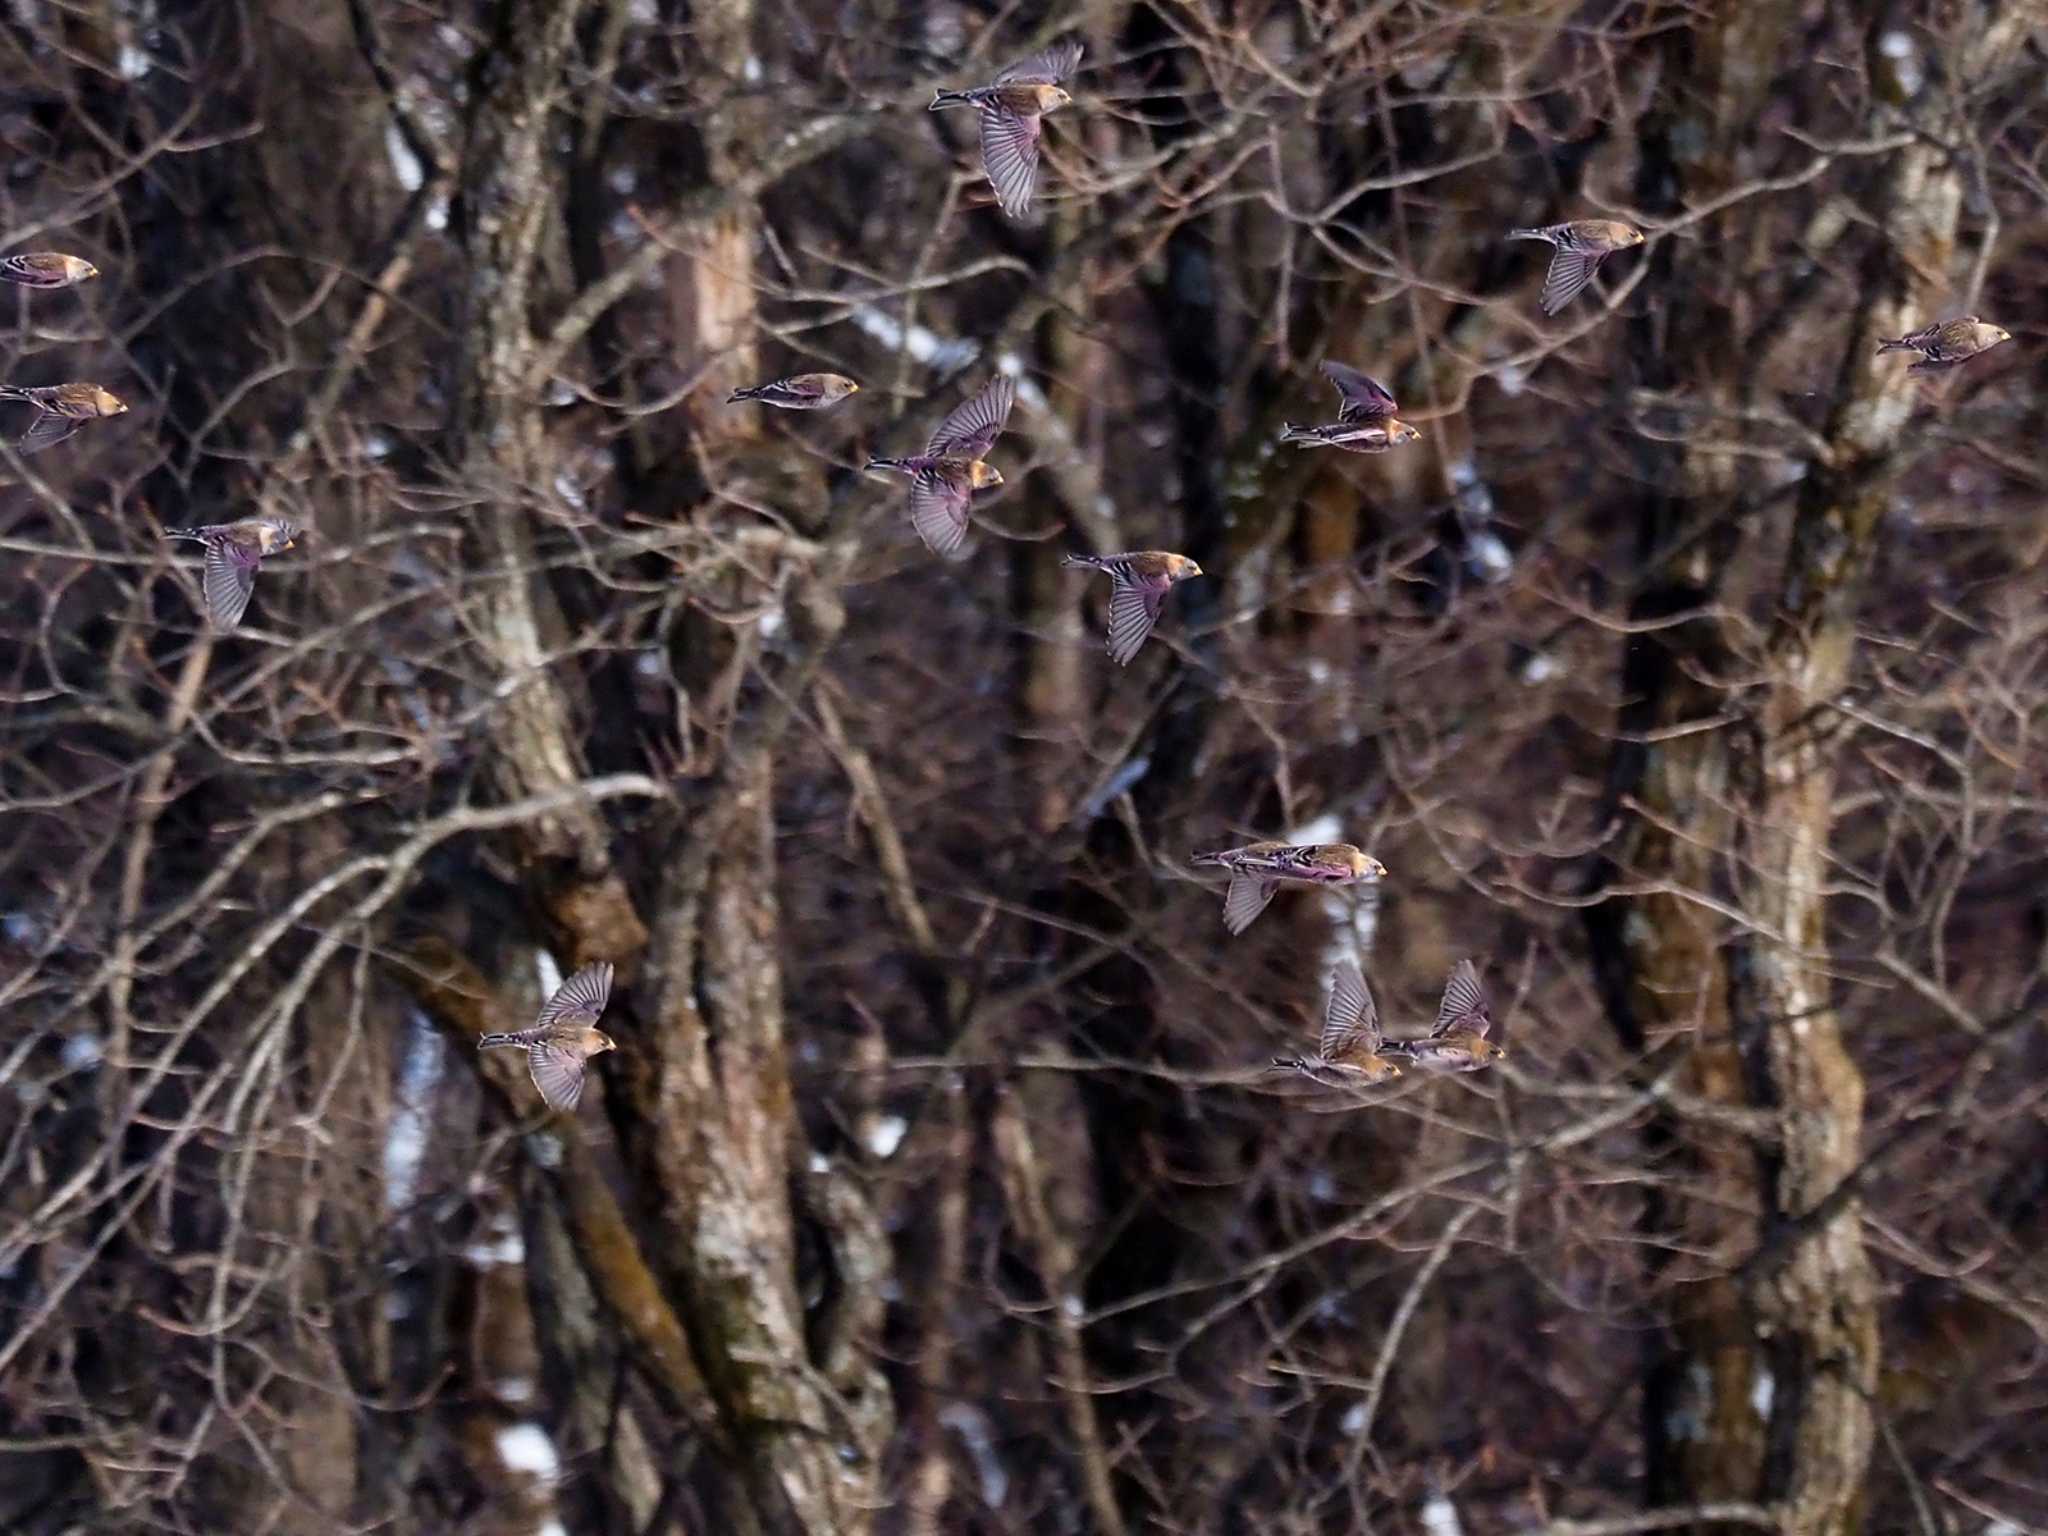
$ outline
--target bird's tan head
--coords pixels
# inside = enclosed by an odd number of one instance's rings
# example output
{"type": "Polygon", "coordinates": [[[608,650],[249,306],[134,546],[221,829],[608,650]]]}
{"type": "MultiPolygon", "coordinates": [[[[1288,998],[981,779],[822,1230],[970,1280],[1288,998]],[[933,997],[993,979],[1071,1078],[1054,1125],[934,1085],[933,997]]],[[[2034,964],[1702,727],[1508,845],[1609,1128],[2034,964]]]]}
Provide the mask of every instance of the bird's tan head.
{"type": "Polygon", "coordinates": [[[970,473],[971,484],[976,489],[984,489],[1003,485],[1004,479],[1000,472],[985,461],[977,460],[972,466],[970,473]]]}
{"type": "Polygon", "coordinates": [[[1627,227],[1622,242],[1626,246],[1638,246],[1645,243],[1647,237],[1643,231],[1632,227],[1627,227]]]}
{"type": "Polygon", "coordinates": [[[1064,89],[1056,85],[1042,84],[1038,87],[1037,95],[1041,112],[1050,112],[1071,104],[1071,95],[1064,89]]]}
{"type": "Polygon", "coordinates": [[[1396,443],[1418,441],[1422,435],[1417,427],[1403,421],[1395,420],[1390,422],[1387,429],[1390,440],[1396,443]]]}
{"type": "Polygon", "coordinates": [[[1998,326],[1994,326],[1990,329],[1999,342],[2013,340],[2011,331],[1998,326]]]}
{"type": "Polygon", "coordinates": [[[1387,872],[1384,866],[1376,859],[1354,848],[1349,851],[1346,862],[1355,878],[1371,881],[1376,881],[1384,878],[1387,872]]]}
{"type": "Polygon", "coordinates": [[[1480,1040],[1475,1045],[1474,1052],[1482,1062],[1489,1064],[1506,1059],[1508,1053],[1504,1047],[1490,1041],[1480,1040]]]}
{"type": "Polygon", "coordinates": [[[860,387],[856,381],[842,376],[828,375],[822,381],[821,395],[828,401],[837,401],[858,392],[860,387]]]}
{"type": "Polygon", "coordinates": [[[100,417],[110,417],[125,413],[129,410],[128,405],[104,388],[95,388],[91,403],[100,417]]]}
{"type": "Polygon", "coordinates": [[[1170,557],[1170,577],[1176,582],[1200,576],[1204,573],[1200,566],[1190,558],[1176,554],[1170,557]]]}
{"type": "Polygon", "coordinates": [[[593,1030],[590,1054],[594,1055],[617,1049],[617,1044],[608,1034],[599,1030],[593,1030]]]}
{"type": "Polygon", "coordinates": [[[100,275],[99,269],[93,264],[85,259],[73,256],[66,256],[64,260],[66,276],[73,282],[81,282],[96,278],[100,275]]]}

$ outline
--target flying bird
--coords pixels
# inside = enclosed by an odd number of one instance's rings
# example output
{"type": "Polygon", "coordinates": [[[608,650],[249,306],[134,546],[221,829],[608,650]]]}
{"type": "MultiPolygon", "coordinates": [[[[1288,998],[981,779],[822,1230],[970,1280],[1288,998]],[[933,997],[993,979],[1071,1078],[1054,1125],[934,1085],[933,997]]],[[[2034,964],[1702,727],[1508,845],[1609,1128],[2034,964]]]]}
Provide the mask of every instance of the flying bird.
{"type": "Polygon", "coordinates": [[[1037,187],[1043,115],[1071,103],[1071,97],[1061,84],[1071,77],[1084,51],[1080,42],[1060,42],[1001,71],[990,84],[960,91],[937,90],[928,111],[964,104],[978,110],[984,168],[1000,209],[1011,218],[1023,218],[1030,209],[1037,187]]]}
{"type": "Polygon", "coordinates": [[[2010,331],[1972,316],[1929,325],[1899,338],[1881,340],[1878,355],[1897,350],[1916,351],[1923,358],[1909,367],[1907,372],[1916,373],[1956,366],[2012,338],[2010,331]]]}
{"type": "Polygon", "coordinates": [[[727,404],[752,401],[790,410],[813,410],[832,406],[859,390],[859,384],[852,379],[832,373],[821,372],[796,375],[756,386],[735,389],[727,398],[727,404]]]}
{"type": "Polygon", "coordinates": [[[1372,1084],[1400,1077],[1400,1067],[1381,1055],[1383,1036],[1377,1010],[1358,965],[1349,961],[1341,963],[1333,974],[1324,1023],[1315,1056],[1306,1058],[1277,1056],[1271,1061],[1274,1070],[1296,1071],[1322,1082],[1326,1074],[1345,1081],[1372,1084]]]}
{"type": "Polygon", "coordinates": [[[1003,476],[983,459],[1002,430],[1015,400],[1015,383],[1006,375],[998,375],[977,394],[961,404],[944,418],[922,454],[901,458],[870,458],[866,470],[892,470],[911,477],[910,509],[912,524],[924,543],[934,552],[950,559],[965,540],[973,491],[1003,484],[1003,476]]]}
{"type": "Polygon", "coordinates": [[[526,1051],[530,1075],[544,1102],[560,1112],[573,1114],[583,1094],[588,1058],[617,1048],[614,1040],[595,1026],[607,1003],[613,976],[613,965],[599,961],[572,974],[544,1004],[533,1027],[518,1031],[484,1034],[478,1038],[478,1048],[520,1048],[526,1051]]]}
{"type": "Polygon", "coordinates": [[[13,400],[35,405],[39,414],[17,443],[17,452],[27,455],[68,439],[90,420],[127,413],[129,407],[106,389],[88,382],[71,382],[47,387],[21,387],[0,385],[0,400],[13,400]]]}
{"type": "Polygon", "coordinates": [[[84,258],[56,252],[32,252],[0,258],[0,280],[31,288],[50,290],[65,288],[96,278],[100,270],[84,258]]]}
{"type": "Polygon", "coordinates": [[[1421,1068],[1436,1072],[1473,1072],[1506,1058],[1507,1050],[1486,1038],[1493,1021],[1472,960],[1460,961],[1448,978],[1433,1033],[1421,1039],[1387,1043],[1388,1052],[1405,1055],[1421,1068]]]}
{"type": "Polygon", "coordinates": [[[203,587],[206,603],[216,628],[226,633],[237,628],[251,599],[261,558],[292,548],[301,529],[286,518],[265,517],[224,524],[165,530],[166,538],[195,540],[206,548],[203,587]]]}
{"type": "Polygon", "coordinates": [[[1062,567],[1083,567],[1108,573],[1112,578],[1107,647],[1111,659],[1120,666],[1129,664],[1156,624],[1165,594],[1178,582],[1204,574],[1196,562],[1180,554],[1162,551],[1141,551],[1105,556],[1068,555],[1061,560],[1062,567]]]}
{"type": "Polygon", "coordinates": [[[1551,226],[1511,230],[1507,238],[1514,240],[1542,240],[1556,247],[1539,304],[1545,316],[1554,316],[1584,289],[1607,256],[1618,250],[1642,244],[1646,238],[1641,231],[1622,221],[1593,219],[1572,221],[1551,226]]]}
{"type": "Polygon", "coordinates": [[[1367,374],[1339,362],[1325,361],[1320,368],[1338,389],[1340,404],[1337,423],[1312,426],[1284,423],[1279,441],[1304,446],[1332,446],[1359,453],[1382,453],[1397,444],[1421,438],[1415,427],[1394,417],[1398,404],[1386,387],[1367,374]]]}
{"type": "Polygon", "coordinates": [[[1194,853],[1188,861],[1193,865],[1223,866],[1232,872],[1224,906],[1224,926],[1233,935],[1242,933],[1266,908],[1281,881],[1342,885],[1379,881],[1387,874],[1383,865],[1351,844],[1294,845],[1271,841],[1210,853],[1194,853]]]}

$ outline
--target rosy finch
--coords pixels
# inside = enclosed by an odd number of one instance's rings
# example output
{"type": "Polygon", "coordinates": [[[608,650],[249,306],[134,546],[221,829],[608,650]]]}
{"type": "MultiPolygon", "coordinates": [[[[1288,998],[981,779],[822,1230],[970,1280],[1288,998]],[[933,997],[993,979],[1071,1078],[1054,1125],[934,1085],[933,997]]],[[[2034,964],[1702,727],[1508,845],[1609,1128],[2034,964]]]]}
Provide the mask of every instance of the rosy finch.
{"type": "Polygon", "coordinates": [[[1369,453],[1384,452],[1396,444],[1419,439],[1419,430],[1393,417],[1398,404],[1384,385],[1363,372],[1334,361],[1325,361],[1320,368],[1336,387],[1341,397],[1337,423],[1310,427],[1284,422],[1279,441],[1300,446],[1335,446],[1352,452],[1369,453]]]}
{"type": "Polygon", "coordinates": [[[1001,71],[990,84],[961,91],[938,90],[928,110],[968,104],[978,110],[984,168],[1001,210],[1014,219],[1026,215],[1036,192],[1043,115],[1072,102],[1060,84],[1071,77],[1084,51],[1081,43],[1069,41],[1052,46],[1001,71]]]}
{"type": "Polygon", "coordinates": [[[92,383],[72,382],[47,387],[21,387],[0,385],[0,400],[17,400],[36,406],[39,414],[15,446],[24,456],[63,441],[78,431],[86,421],[123,414],[130,408],[106,389],[92,383]]]}
{"type": "Polygon", "coordinates": [[[545,1103],[560,1112],[573,1113],[582,1095],[588,1058],[617,1048],[614,1040],[595,1026],[607,1003],[614,970],[609,962],[598,962],[582,968],[564,981],[542,1008],[533,1027],[518,1031],[484,1034],[478,1038],[478,1048],[520,1048],[526,1051],[530,1074],[545,1103]]]}
{"type": "Polygon", "coordinates": [[[214,625],[223,632],[237,628],[251,599],[261,558],[292,548],[301,529],[287,519],[266,517],[225,524],[165,530],[166,537],[198,541],[205,549],[203,591],[214,625]]]}
{"type": "Polygon", "coordinates": [[[1151,632],[1157,620],[1164,596],[1176,583],[1203,574],[1197,562],[1179,554],[1161,551],[1143,551],[1103,556],[1068,555],[1062,559],[1062,566],[1091,568],[1112,576],[1107,649],[1112,660],[1121,666],[1129,663],[1151,632]]]}
{"type": "Polygon", "coordinates": [[[1217,852],[1192,854],[1190,864],[1221,866],[1232,871],[1224,908],[1225,928],[1234,935],[1243,932],[1269,904],[1279,881],[1340,885],[1379,881],[1387,872],[1380,862],[1350,844],[1293,845],[1272,840],[1217,852]]]}
{"type": "Polygon", "coordinates": [[[1430,1035],[1421,1039],[1387,1043],[1387,1051],[1408,1056],[1418,1067],[1435,1072],[1474,1072],[1506,1057],[1506,1050],[1486,1038],[1493,1021],[1473,963],[1468,958],[1454,967],[1445,987],[1435,1027],[1430,1035]]]}
{"type": "Polygon", "coordinates": [[[1879,354],[1897,350],[1917,351],[1923,359],[1911,365],[1907,372],[1923,372],[1958,365],[2012,338],[2009,331],[1972,316],[1929,325],[1899,338],[1881,340],[1879,354]]]}
{"type": "Polygon", "coordinates": [[[1015,383],[1007,375],[997,375],[983,390],[954,409],[941,423],[922,454],[903,458],[872,457],[864,468],[893,470],[911,477],[910,509],[913,526],[926,545],[941,557],[953,557],[964,541],[973,491],[1001,485],[1004,477],[982,459],[1002,430],[1015,400],[1015,383]]]}
{"type": "Polygon", "coordinates": [[[0,280],[35,289],[61,289],[96,278],[99,274],[97,267],[83,258],[55,252],[34,252],[0,257],[0,280]]]}
{"type": "Polygon", "coordinates": [[[1540,306],[1545,316],[1554,316],[1588,284],[1604,259],[1614,251],[1642,244],[1646,238],[1642,232],[1622,221],[1593,219],[1573,221],[1546,227],[1511,230],[1507,238],[1515,240],[1542,240],[1556,248],[1543,289],[1540,306]]]}
{"type": "Polygon", "coordinates": [[[729,395],[726,404],[754,401],[786,409],[799,410],[821,409],[836,404],[860,389],[859,384],[850,378],[831,373],[805,373],[756,386],[736,389],[729,395]]]}
{"type": "Polygon", "coordinates": [[[1383,1038],[1377,1010],[1358,965],[1349,961],[1339,964],[1333,975],[1325,1019],[1315,1057],[1273,1057],[1273,1069],[1297,1071],[1322,1081],[1326,1074],[1339,1079],[1371,1084],[1400,1077],[1400,1067],[1380,1054],[1383,1038]]]}

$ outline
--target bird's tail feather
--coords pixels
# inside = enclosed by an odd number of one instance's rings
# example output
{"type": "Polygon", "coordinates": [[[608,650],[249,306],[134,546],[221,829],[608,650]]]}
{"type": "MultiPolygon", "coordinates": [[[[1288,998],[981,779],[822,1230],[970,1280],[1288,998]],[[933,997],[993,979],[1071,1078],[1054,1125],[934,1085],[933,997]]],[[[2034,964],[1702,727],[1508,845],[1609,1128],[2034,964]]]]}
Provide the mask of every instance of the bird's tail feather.
{"type": "Polygon", "coordinates": [[[904,461],[898,458],[874,457],[868,460],[865,466],[865,471],[900,469],[904,467],[904,461]]]}
{"type": "Polygon", "coordinates": [[[937,90],[927,110],[936,111],[950,106],[961,105],[973,105],[972,99],[967,93],[955,91],[937,90]]]}
{"type": "Polygon", "coordinates": [[[1310,1064],[1299,1057],[1276,1056],[1271,1059],[1271,1071],[1283,1071],[1306,1072],[1310,1070],[1310,1064]]]}
{"type": "Polygon", "coordinates": [[[1099,562],[1093,557],[1082,555],[1067,554],[1060,561],[1061,567],[1092,568],[1099,568],[1099,562]]]}
{"type": "Polygon", "coordinates": [[[727,398],[726,404],[762,398],[764,391],[759,387],[741,387],[733,390],[727,398]]]}
{"type": "Polygon", "coordinates": [[[1224,852],[1196,852],[1191,854],[1188,862],[1194,866],[1221,865],[1224,861],[1224,852]]]}
{"type": "Polygon", "coordinates": [[[22,387],[0,385],[0,399],[17,400],[30,400],[34,398],[22,387]]]}
{"type": "Polygon", "coordinates": [[[166,538],[182,538],[203,542],[205,535],[197,528],[166,528],[162,531],[166,538]]]}
{"type": "Polygon", "coordinates": [[[516,1033],[487,1033],[479,1037],[477,1043],[479,1049],[499,1047],[523,1047],[528,1043],[516,1033]]]}
{"type": "Polygon", "coordinates": [[[1888,339],[1880,338],[1879,355],[1898,350],[1916,350],[1911,344],[1903,338],[1888,339]]]}
{"type": "Polygon", "coordinates": [[[1544,228],[1519,228],[1510,230],[1506,238],[1512,240],[1549,240],[1550,236],[1544,228]]]}

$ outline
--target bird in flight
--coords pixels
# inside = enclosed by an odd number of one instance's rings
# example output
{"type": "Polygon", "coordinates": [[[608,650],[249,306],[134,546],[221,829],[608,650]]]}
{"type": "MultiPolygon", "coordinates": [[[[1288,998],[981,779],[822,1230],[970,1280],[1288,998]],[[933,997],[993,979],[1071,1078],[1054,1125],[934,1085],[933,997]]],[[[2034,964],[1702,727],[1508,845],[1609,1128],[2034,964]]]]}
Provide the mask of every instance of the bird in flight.
{"type": "Polygon", "coordinates": [[[790,410],[813,410],[833,406],[861,388],[855,380],[832,373],[820,372],[795,375],[760,385],[735,389],[728,397],[726,404],[752,401],[790,410]]]}
{"type": "Polygon", "coordinates": [[[1388,1043],[1388,1052],[1404,1055],[1425,1070],[1437,1072],[1473,1072],[1506,1058],[1507,1050],[1487,1038],[1493,1020],[1473,962],[1467,958],[1452,969],[1443,994],[1435,1027],[1429,1036],[1413,1040],[1388,1043]]]}
{"type": "Polygon", "coordinates": [[[301,530],[287,518],[265,517],[224,524],[164,530],[167,538],[194,540],[205,547],[203,592],[215,628],[227,633],[239,625],[252,596],[262,558],[292,548],[301,530]]]}
{"type": "Polygon", "coordinates": [[[1646,238],[1641,231],[1622,221],[1592,219],[1572,221],[1550,226],[1511,230],[1507,238],[1514,240],[1542,240],[1556,247],[1544,286],[1539,307],[1546,316],[1554,316],[1584,289],[1607,256],[1618,250],[1642,244],[1646,238]]]}
{"type": "Polygon", "coordinates": [[[2009,331],[1972,315],[1929,325],[1899,338],[1880,340],[1879,355],[1898,349],[1921,353],[1921,359],[1907,368],[1910,373],[1926,372],[1959,365],[2012,338],[2009,331]]]}
{"type": "Polygon", "coordinates": [[[1061,85],[1071,77],[1083,53],[1083,44],[1069,41],[1058,43],[1001,71],[990,84],[959,91],[937,90],[928,111],[966,104],[978,110],[984,169],[1001,210],[1011,218],[1023,218],[1029,211],[1037,189],[1043,115],[1071,103],[1072,98],[1061,85]]]}
{"type": "Polygon", "coordinates": [[[39,415],[16,443],[17,452],[26,455],[61,442],[78,432],[87,421],[126,413],[129,407],[106,389],[88,382],[71,382],[46,387],[23,387],[0,385],[0,400],[16,400],[36,406],[39,415]]]}
{"type": "Polygon", "coordinates": [[[478,1038],[478,1049],[515,1048],[525,1049],[531,1078],[546,1104],[562,1113],[574,1113],[585,1084],[588,1058],[617,1048],[614,1039],[595,1027],[608,1001],[614,967],[608,962],[596,962],[572,974],[547,1000],[532,1027],[516,1031],[484,1034],[478,1038]]]}
{"type": "Polygon", "coordinates": [[[1061,560],[1062,566],[1090,568],[1110,574],[1112,581],[1107,647],[1111,659],[1120,666],[1129,664],[1155,626],[1165,594],[1178,582],[1204,574],[1196,562],[1180,554],[1162,551],[1140,551],[1106,556],[1068,555],[1061,560]]]}
{"type": "Polygon", "coordinates": [[[973,491],[1002,485],[1003,476],[983,459],[1004,427],[1015,400],[1015,382],[1006,375],[999,374],[977,394],[961,404],[944,418],[922,454],[900,458],[872,457],[864,467],[868,470],[892,470],[911,477],[910,511],[913,526],[927,547],[944,558],[956,555],[965,539],[973,491]]]}
{"type": "Polygon", "coordinates": [[[1194,853],[1188,861],[1193,865],[1221,866],[1232,872],[1224,906],[1225,928],[1233,935],[1241,933],[1266,909],[1280,881],[1335,885],[1380,881],[1387,872],[1381,863],[1349,843],[1292,845],[1273,840],[1210,853],[1194,853]]]}
{"type": "Polygon", "coordinates": [[[80,257],[54,252],[33,252],[0,257],[0,280],[31,288],[49,290],[65,288],[96,278],[100,270],[90,262],[80,257]]]}
{"type": "Polygon", "coordinates": [[[1274,1070],[1296,1071],[1322,1082],[1330,1078],[1352,1083],[1374,1084],[1400,1077],[1400,1067],[1382,1055],[1383,1036],[1377,1010],[1358,965],[1349,961],[1339,964],[1333,975],[1324,1024],[1314,1057],[1275,1056],[1271,1062],[1274,1070]]]}
{"type": "Polygon", "coordinates": [[[1320,369],[1337,388],[1341,400],[1336,424],[1302,426],[1284,422],[1279,441],[1305,447],[1332,446],[1359,453],[1381,453],[1400,443],[1419,439],[1421,434],[1414,426],[1396,419],[1397,401],[1382,383],[1363,372],[1336,361],[1325,360],[1320,369]]]}

